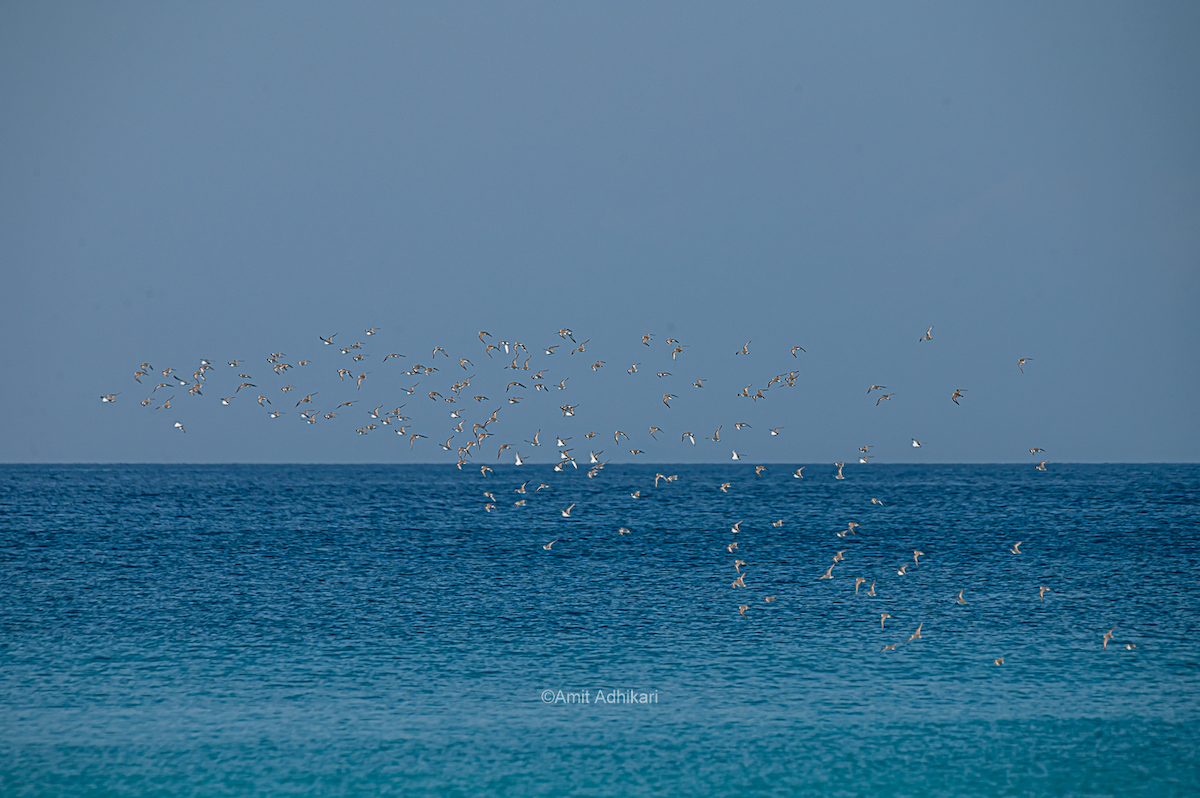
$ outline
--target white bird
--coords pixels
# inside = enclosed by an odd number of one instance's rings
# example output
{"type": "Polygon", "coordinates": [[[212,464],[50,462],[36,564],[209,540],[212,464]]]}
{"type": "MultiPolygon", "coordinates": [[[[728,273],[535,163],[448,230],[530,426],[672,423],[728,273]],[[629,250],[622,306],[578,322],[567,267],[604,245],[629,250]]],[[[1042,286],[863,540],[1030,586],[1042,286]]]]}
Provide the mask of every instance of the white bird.
{"type": "Polygon", "coordinates": [[[577,504],[573,503],[564,510],[560,507],[560,513],[563,518],[570,518],[570,514],[573,507],[577,504]]]}
{"type": "Polygon", "coordinates": [[[515,466],[521,466],[527,458],[522,458],[518,451],[515,455],[515,466]]]}
{"type": "Polygon", "coordinates": [[[922,446],[921,442],[917,441],[914,437],[912,440],[912,447],[916,448],[920,448],[922,446]]]}
{"type": "Polygon", "coordinates": [[[182,423],[178,421],[174,423],[174,427],[180,431],[182,432],[186,432],[186,431],[182,423]]]}

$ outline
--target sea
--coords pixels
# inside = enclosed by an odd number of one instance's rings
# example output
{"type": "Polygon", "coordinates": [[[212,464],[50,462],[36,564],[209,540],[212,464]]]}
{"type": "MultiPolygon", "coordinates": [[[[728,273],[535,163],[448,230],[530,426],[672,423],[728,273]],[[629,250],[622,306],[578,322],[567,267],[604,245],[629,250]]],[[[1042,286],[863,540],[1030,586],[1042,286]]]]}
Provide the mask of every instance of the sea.
{"type": "Polygon", "coordinates": [[[1200,788],[1200,465],[1154,465],[847,465],[842,480],[830,464],[729,465],[610,465],[599,472],[499,464],[489,473],[437,465],[0,465],[0,795],[7,796],[1045,796],[1196,796],[1200,788]]]}

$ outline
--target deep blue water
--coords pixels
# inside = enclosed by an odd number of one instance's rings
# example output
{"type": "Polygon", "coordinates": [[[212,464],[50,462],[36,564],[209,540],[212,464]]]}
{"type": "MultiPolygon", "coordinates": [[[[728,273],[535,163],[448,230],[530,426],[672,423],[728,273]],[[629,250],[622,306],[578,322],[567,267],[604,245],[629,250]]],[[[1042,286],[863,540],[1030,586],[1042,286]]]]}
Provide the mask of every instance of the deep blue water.
{"type": "Polygon", "coordinates": [[[801,481],[780,465],[763,474],[733,466],[609,467],[594,479],[541,467],[498,467],[493,477],[437,466],[0,466],[0,795],[803,795],[888,796],[1079,795],[1200,795],[1200,466],[1055,465],[1045,474],[1027,466],[850,466],[840,482],[831,466],[807,466],[801,481]],[[651,705],[595,703],[596,690],[653,694],[651,705]],[[589,703],[543,703],[545,691],[588,693],[589,703]],[[735,557],[745,560],[746,587],[733,587],[735,557]],[[846,553],[830,579],[820,580],[838,550],[846,553]],[[655,471],[680,477],[653,487],[655,471]],[[920,566],[896,572],[921,549],[920,566]]]}

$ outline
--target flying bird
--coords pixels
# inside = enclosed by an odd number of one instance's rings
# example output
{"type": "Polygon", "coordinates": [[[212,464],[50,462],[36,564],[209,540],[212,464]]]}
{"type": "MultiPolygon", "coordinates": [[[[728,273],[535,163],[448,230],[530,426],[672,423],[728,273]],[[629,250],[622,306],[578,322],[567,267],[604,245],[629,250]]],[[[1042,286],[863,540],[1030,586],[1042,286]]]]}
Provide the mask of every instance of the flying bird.
{"type": "Polygon", "coordinates": [[[928,340],[932,340],[931,331],[932,333],[933,326],[931,326],[926,332],[924,336],[918,340],[920,342],[928,340]]]}

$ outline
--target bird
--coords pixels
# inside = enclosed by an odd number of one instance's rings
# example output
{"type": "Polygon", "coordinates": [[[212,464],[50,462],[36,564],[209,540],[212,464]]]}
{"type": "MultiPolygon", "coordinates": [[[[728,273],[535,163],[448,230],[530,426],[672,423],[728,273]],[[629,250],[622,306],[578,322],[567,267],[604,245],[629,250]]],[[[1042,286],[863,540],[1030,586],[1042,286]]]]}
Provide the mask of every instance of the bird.
{"type": "Polygon", "coordinates": [[[915,639],[922,639],[921,631],[923,626],[923,621],[917,628],[913,635],[909,638],[907,642],[910,642],[915,639]]]}
{"type": "Polygon", "coordinates": [[[895,650],[897,644],[892,644],[885,645],[881,648],[881,652],[884,651],[895,650]]]}
{"type": "Polygon", "coordinates": [[[912,440],[912,447],[916,448],[920,448],[922,446],[921,442],[917,441],[914,437],[912,440]]]}
{"type": "Polygon", "coordinates": [[[880,395],[877,399],[876,407],[878,407],[882,401],[886,400],[890,401],[895,392],[890,393],[885,393],[880,395]]]}
{"type": "Polygon", "coordinates": [[[800,467],[793,473],[793,477],[799,479],[803,478],[802,470],[803,471],[805,467],[800,467]]]}
{"type": "Polygon", "coordinates": [[[708,380],[704,379],[698,379],[691,384],[695,387],[700,388],[703,387],[702,383],[708,380]]]}
{"type": "Polygon", "coordinates": [[[1038,447],[1029,448],[1029,452],[1032,456],[1037,454],[1046,451],[1042,448],[1038,447]]]}
{"type": "Polygon", "coordinates": [[[676,395],[667,393],[662,395],[662,400],[663,404],[670,408],[669,400],[672,399],[677,398],[676,395]]]}
{"type": "Polygon", "coordinates": [[[844,462],[839,462],[834,464],[838,470],[835,479],[843,480],[845,478],[843,474],[844,462]]]}
{"type": "Polygon", "coordinates": [[[1044,601],[1044,594],[1050,591],[1050,588],[1043,586],[1039,586],[1039,600],[1044,601]]]}
{"type": "Polygon", "coordinates": [[[109,394],[105,394],[101,396],[102,403],[111,403],[115,402],[115,399],[119,392],[117,393],[109,394]]]}
{"type": "Polygon", "coordinates": [[[709,439],[715,442],[720,442],[719,434],[724,425],[717,427],[714,433],[709,439]]]}
{"type": "Polygon", "coordinates": [[[618,534],[621,535],[630,534],[631,530],[625,527],[619,527],[618,534]]]}
{"type": "Polygon", "coordinates": [[[1020,550],[1020,545],[1021,547],[1023,541],[1018,541],[1010,547],[1010,552],[1014,554],[1023,554],[1020,550]]]}
{"type": "Polygon", "coordinates": [[[642,337],[642,344],[648,347],[650,346],[650,341],[654,339],[652,334],[644,334],[642,337]]]}
{"type": "Polygon", "coordinates": [[[174,427],[180,431],[186,433],[186,430],[181,422],[174,422],[174,427]]]}
{"type": "Polygon", "coordinates": [[[1103,649],[1106,650],[1109,642],[1113,639],[1115,627],[1111,629],[1103,635],[1103,649]]]}
{"type": "Polygon", "coordinates": [[[933,326],[931,326],[926,332],[924,336],[919,339],[919,343],[920,342],[928,340],[932,340],[932,332],[933,326]]]}
{"type": "Polygon", "coordinates": [[[958,400],[960,398],[962,398],[965,391],[965,389],[955,389],[952,395],[952,400],[956,405],[960,404],[958,400]]]}
{"type": "Polygon", "coordinates": [[[823,579],[833,579],[832,573],[834,566],[830,565],[828,569],[823,576],[819,577],[818,580],[823,579]]]}
{"type": "Polygon", "coordinates": [[[776,601],[776,596],[772,595],[773,596],[768,596],[764,597],[764,602],[769,603],[776,601]]]}
{"type": "Polygon", "coordinates": [[[872,584],[867,593],[867,595],[872,596],[876,596],[875,587],[877,580],[872,580],[872,584]]]}
{"type": "Polygon", "coordinates": [[[890,614],[885,613],[881,613],[881,629],[885,628],[885,623],[886,619],[891,618],[890,614]]]}
{"type": "Polygon", "coordinates": [[[1004,664],[1005,660],[1003,656],[997,658],[993,661],[995,665],[999,666],[1004,664]]]}
{"type": "Polygon", "coordinates": [[[855,595],[858,595],[859,589],[861,584],[866,581],[865,577],[860,576],[856,578],[854,587],[855,591],[855,595]]]}
{"type": "Polygon", "coordinates": [[[1041,461],[1036,467],[1035,465],[1035,470],[1046,471],[1046,463],[1049,461],[1041,461]]]}
{"type": "Polygon", "coordinates": [[[724,493],[728,493],[728,488],[732,486],[730,482],[725,482],[720,485],[719,489],[724,493]]]}
{"type": "Polygon", "coordinates": [[[559,541],[559,539],[555,539],[547,543],[542,544],[542,549],[550,551],[555,543],[559,541]]]}
{"type": "Polygon", "coordinates": [[[922,551],[916,550],[918,551],[914,551],[914,567],[919,567],[919,556],[924,556],[925,553],[922,551]]]}
{"type": "Polygon", "coordinates": [[[747,341],[740,350],[736,351],[734,355],[749,355],[748,347],[751,341],[747,341]]]}
{"type": "Polygon", "coordinates": [[[1032,360],[1032,358],[1018,358],[1018,367],[1022,374],[1023,372],[1023,365],[1028,362],[1032,360]]]}
{"type": "Polygon", "coordinates": [[[731,532],[735,533],[739,533],[741,531],[740,527],[743,521],[739,521],[734,524],[731,528],[731,532]]]}
{"type": "Polygon", "coordinates": [[[735,429],[739,430],[750,427],[751,425],[747,423],[743,422],[734,422],[735,429]]]}
{"type": "Polygon", "coordinates": [[[736,450],[732,450],[732,460],[738,460],[743,459],[744,455],[737,453],[736,450]]]}
{"type": "Polygon", "coordinates": [[[681,443],[685,440],[689,440],[694,447],[696,445],[694,436],[692,432],[685,432],[681,438],[681,443]]]}
{"type": "Polygon", "coordinates": [[[777,436],[781,433],[778,432],[785,427],[780,426],[779,427],[771,428],[769,432],[771,436],[777,436]]]}
{"type": "Polygon", "coordinates": [[[796,350],[803,351],[807,351],[802,347],[797,345],[791,348],[791,355],[796,358],[796,350]]]}
{"type": "Polygon", "coordinates": [[[619,440],[622,436],[629,440],[629,436],[622,431],[616,430],[614,433],[614,439],[615,443],[619,443],[619,440]]]}
{"type": "Polygon", "coordinates": [[[319,339],[326,345],[333,345],[334,341],[333,340],[338,333],[334,333],[334,334],[327,337],[328,338],[319,336],[319,339]]]}
{"type": "Polygon", "coordinates": [[[961,605],[964,605],[968,603],[963,597],[963,593],[965,592],[965,588],[961,589],[957,597],[956,602],[961,605]]]}
{"type": "Polygon", "coordinates": [[[866,393],[870,394],[872,391],[877,390],[886,390],[887,386],[880,385],[876,385],[872,384],[866,393]]]}
{"type": "Polygon", "coordinates": [[[907,570],[909,566],[905,565],[901,566],[899,570],[897,571],[897,575],[906,575],[907,570]]]}
{"type": "Polygon", "coordinates": [[[576,503],[571,503],[565,510],[560,507],[560,513],[563,518],[570,518],[571,511],[576,505],[576,503]]]}
{"type": "Polygon", "coordinates": [[[742,617],[745,617],[745,612],[749,607],[749,605],[743,604],[738,607],[739,612],[742,617]]]}
{"type": "Polygon", "coordinates": [[[870,502],[875,505],[883,506],[884,504],[880,499],[876,498],[872,498],[871,497],[870,502]]]}

